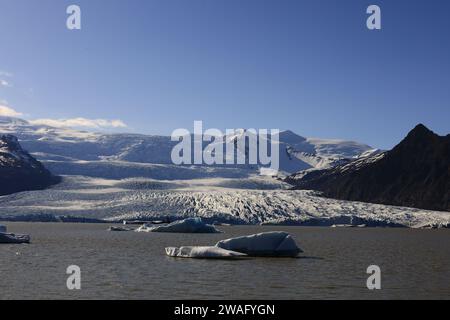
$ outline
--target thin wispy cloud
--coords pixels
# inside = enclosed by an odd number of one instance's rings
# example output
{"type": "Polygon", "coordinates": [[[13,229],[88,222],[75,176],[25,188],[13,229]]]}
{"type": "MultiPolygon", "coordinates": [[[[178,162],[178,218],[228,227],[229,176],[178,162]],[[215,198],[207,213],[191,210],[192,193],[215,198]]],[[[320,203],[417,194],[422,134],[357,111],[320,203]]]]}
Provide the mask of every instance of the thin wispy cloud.
{"type": "Polygon", "coordinates": [[[4,71],[1,71],[0,69],[0,76],[5,77],[11,77],[13,76],[12,73],[4,71]]]}
{"type": "Polygon", "coordinates": [[[4,104],[0,104],[0,116],[14,117],[18,117],[23,115],[23,113],[19,112],[8,106],[4,104]]]}
{"type": "Polygon", "coordinates": [[[0,69],[0,87],[10,87],[12,86],[10,82],[4,78],[9,78],[13,76],[11,73],[5,71],[1,71],[0,69]]]}
{"type": "MultiPolygon", "coordinates": [[[[60,128],[81,128],[97,130],[126,128],[128,127],[122,120],[118,119],[108,120],[110,119],[92,119],[81,117],[74,118],[57,119],[45,118],[28,120],[29,123],[35,125],[42,125],[60,128]]],[[[0,99],[0,116],[11,117],[15,117],[28,116],[23,113],[18,111],[11,107],[9,105],[6,101],[0,99]]],[[[11,81],[7,78],[12,78],[13,74],[6,71],[0,70],[0,87],[12,87],[11,81]]],[[[33,93],[33,89],[29,89],[29,92],[33,93]]]]}
{"type": "MultiPolygon", "coordinates": [[[[80,128],[97,130],[108,129],[113,129],[126,128],[128,127],[122,120],[118,119],[108,120],[110,119],[92,119],[81,117],[75,117],[77,118],[54,119],[48,118],[34,119],[28,120],[29,123],[35,125],[42,125],[59,128],[80,128]]],[[[9,117],[14,117],[29,116],[12,108],[5,100],[0,100],[0,116],[9,117]]]]}
{"type": "Polygon", "coordinates": [[[7,81],[3,79],[0,79],[0,87],[11,87],[11,86],[10,82],[7,81]]]}
{"type": "Polygon", "coordinates": [[[53,127],[64,128],[78,128],[101,129],[109,129],[126,128],[127,126],[122,120],[92,119],[77,117],[79,118],[61,119],[41,119],[29,120],[30,123],[36,125],[45,125],[53,127]]]}

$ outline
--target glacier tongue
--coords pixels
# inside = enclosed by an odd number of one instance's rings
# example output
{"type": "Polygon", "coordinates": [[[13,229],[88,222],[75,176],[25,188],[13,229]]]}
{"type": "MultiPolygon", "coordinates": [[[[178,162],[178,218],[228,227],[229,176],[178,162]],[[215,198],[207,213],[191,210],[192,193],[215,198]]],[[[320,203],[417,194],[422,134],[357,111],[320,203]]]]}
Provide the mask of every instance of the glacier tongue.
{"type": "Polygon", "coordinates": [[[404,226],[411,227],[427,225],[447,225],[450,220],[450,213],[366,203],[331,199],[317,196],[314,192],[303,190],[286,190],[283,182],[271,178],[221,179],[205,179],[161,181],[148,179],[136,179],[114,180],[74,176],[65,176],[62,183],[49,189],[3,196],[0,205],[0,219],[10,217],[28,219],[35,219],[34,215],[45,213],[49,215],[67,215],[88,218],[105,219],[113,221],[132,220],[147,220],[182,219],[195,216],[200,217],[205,221],[230,223],[315,225],[330,226],[334,224],[344,224],[355,223],[370,226],[404,226]]]}

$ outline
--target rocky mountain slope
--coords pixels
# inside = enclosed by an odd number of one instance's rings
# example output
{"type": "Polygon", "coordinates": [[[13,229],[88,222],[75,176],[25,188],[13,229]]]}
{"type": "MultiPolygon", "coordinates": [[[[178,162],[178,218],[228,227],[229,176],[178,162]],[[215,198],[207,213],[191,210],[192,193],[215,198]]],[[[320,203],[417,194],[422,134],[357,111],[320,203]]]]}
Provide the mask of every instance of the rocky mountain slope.
{"type": "Polygon", "coordinates": [[[59,179],[51,174],[42,164],[25,151],[21,147],[16,137],[9,135],[0,135],[0,195],[4,195],[22,191],[31,190],[43,189],[53,184],[57,183],[59,179]]]}
{"type": "Polygon", "coordinates": [[[406,138],[390,151],[359,159],[330,169],[302,172],[290,176],[285,180],[297,189],[308,189],[320,191],[327,197],[376,203],[413,207],[425,209],[450,211],[450,135],[444,136],[438,136],[420,123],[408,134],[406,138]]]}

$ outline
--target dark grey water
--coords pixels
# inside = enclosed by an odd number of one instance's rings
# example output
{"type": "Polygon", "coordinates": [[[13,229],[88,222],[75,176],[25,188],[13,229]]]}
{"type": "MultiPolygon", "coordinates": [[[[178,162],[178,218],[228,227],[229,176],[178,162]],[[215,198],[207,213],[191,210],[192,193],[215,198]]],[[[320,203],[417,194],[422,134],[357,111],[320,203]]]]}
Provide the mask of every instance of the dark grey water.
{"type": "Polygon", "coordinates": [[[61,298],[66,299],[279,299],[369,299],[394,298],[398,299],[421,298],[450,299],[450,231],[444,230],[379,229],[299,227],[275,227],[245,226],[221,227],[223,234],[175,234],[120,232],[107,232],[107,225],[95,224],[7,223],[9,230],[13,232],[31,234],[33,243],[29,245],[0,245],[0,299],[24,298],[29,299],[61,298]],[[214,260],[176,259],[165,256],[164,247],[169,246],[192,245],[212,245],[220,239],[271,230],[283,230],[291,233],[305,252],[300,259],[255,258],[235,261],[214,260]],[[82,273],[82,289],[78,291],[69,291],[66,286],[66,268],[70,265],[79,265],[82,273]],[[366,289],[366,268],[373,263],[381,267],[382,289],[373,291],[366,289]]]}

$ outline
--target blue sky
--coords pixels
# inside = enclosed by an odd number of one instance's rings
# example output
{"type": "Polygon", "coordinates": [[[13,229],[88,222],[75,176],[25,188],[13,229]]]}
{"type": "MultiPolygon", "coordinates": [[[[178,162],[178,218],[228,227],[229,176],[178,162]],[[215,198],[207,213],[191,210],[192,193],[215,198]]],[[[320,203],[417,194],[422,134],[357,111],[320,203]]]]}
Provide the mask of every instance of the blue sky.
{"type": "Polygon", "coordinates": [[[375,147],[390,148],[420,121],[441,135],[449,133],[450,105],[450,1],[430,1],[290,0],[42,0],[38,1],[2,0],[0,4],[0,105],[21,114],[26,119],[71,119],[76,118],[116,120],[114,130],[154,134],[169,134],[176,128],[192,128],[194,120],[204,120],[204,127],[221,129],[242,127],[290,129],[304,136],[351,139],[367,143],[375,147]],[[77,3],[82,9],[82,31],[66,30],[66,6],[77,3]],[[366,7],[371,4],[380,5],[382,12],[382,31],[371,31],[366,28],[366,7]]]}

